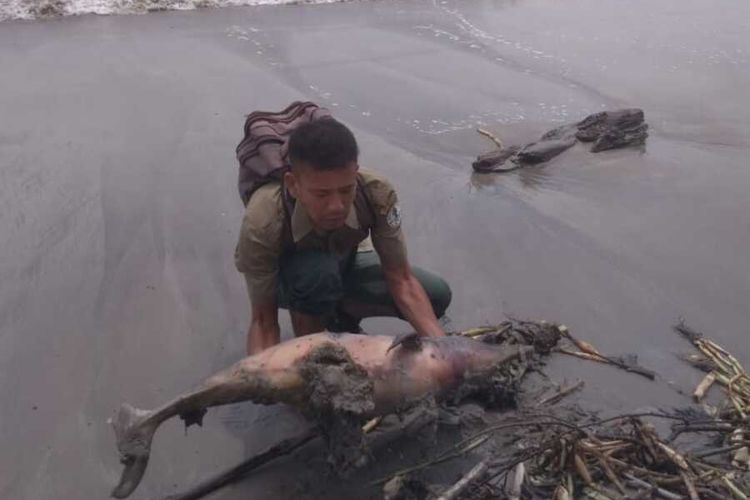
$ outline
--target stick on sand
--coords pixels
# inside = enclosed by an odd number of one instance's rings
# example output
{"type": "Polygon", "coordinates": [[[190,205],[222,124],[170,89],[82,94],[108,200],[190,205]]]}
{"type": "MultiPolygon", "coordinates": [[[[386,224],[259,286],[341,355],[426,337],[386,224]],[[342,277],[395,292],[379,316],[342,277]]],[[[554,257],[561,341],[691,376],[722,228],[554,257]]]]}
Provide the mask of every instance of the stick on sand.
{"type": "Polygon", "coordinates": [[[254,470],[275,459],[289,454],[320,435],[319,431],[314,428],[300,436],[286,439],[262,452],[242,462],[236,466],[205,481],[182,493],[167,496],[163,500],[197,500],[225,486],[241,479],[254,470]]]}

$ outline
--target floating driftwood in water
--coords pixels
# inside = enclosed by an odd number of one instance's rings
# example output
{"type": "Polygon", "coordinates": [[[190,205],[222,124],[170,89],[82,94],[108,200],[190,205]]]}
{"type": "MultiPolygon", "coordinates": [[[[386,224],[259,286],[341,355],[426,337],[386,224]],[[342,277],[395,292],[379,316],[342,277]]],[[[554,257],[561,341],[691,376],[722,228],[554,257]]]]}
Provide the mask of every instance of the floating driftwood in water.
{"type": "Polygon", "coordinates": [[[495,150],[478,156],[472,165],[475,171],[482,173],[510,171],[525,165],[536,164],[548,161],[573,146],[577,142],[593,142],[590,151],[594,153],[634,145],[643,144],[648,135],[648,126],[644,120],[644,114],[641,109],[634,108],[611,111],[605,111],[593,114],[576,123],[560,126],[545,133],[539,140],[523,146],[504,146],[498,137],[483,129],[477,129],[481,134],[487,136],[498,146],[495,150]]]}
{"type": "Polygon", "coordinates": [[[483,173],[507,171],[513,170],[520,167],[520,164],[505,161],[517,155],[521,148],[518,146],[512,146],[507,148],[499,149],[480,155],[473,164],[474,171],[483,173]]]}
{"type": "Polygon", "coordinates": [[[574,145],[576,141],[575,137],[566,137],[559,139],[547,139],[532,143],[523,147],[511,161],[519,165],[543,163],[553,158],[574,145]]]}

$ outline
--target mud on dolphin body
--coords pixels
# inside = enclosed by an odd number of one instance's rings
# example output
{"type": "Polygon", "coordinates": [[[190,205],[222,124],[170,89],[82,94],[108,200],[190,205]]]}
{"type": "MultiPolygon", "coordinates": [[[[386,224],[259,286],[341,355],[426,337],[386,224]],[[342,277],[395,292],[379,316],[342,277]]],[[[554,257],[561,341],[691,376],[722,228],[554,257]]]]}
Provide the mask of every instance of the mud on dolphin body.
{"type": "Polygon", "coordinates": [[[153,436],[160,424],[176,415],[182,417],[186,424],[200,423],[206,408],[244,401],[251,401],[262,404],[286,403],[298,408],[318,423],[327,439],[333,463],[344,465],[360,465],[366,461],[360,425],[366,418],[391,412],[406,402],[433,394],[437,395],[453,388],[464,380],[493,370],[498,365],[516,358],[524,352],[523,348],[491,346],[465,338],[450,337],[424,340],[419,349],[399,349],[389,352],[394,337],[320,333],[290,340],[239,362],[209,378],[196,390],[182,395],[154,410],[146,411],[123,405],[112,422],[120,454],[125,467],[120,482],[111,494],[118,498],[125,498],[135,490],[146,470],[153,436]]]}
{"type": "Polygon", "coordinates": [[[339,471],[347,471],[354,467],[362,466],[368,458],[362,427],[362,421],[375,410],[373,383],[366,370],[354,362],[346,349],[335,343],[328,343],[315,348],[300,362],[299,369],[306,383],[304,400],[308,403],[300,410],[309,418],[316,422],[321,430],[328,446],[328,462],[339,471]]]}

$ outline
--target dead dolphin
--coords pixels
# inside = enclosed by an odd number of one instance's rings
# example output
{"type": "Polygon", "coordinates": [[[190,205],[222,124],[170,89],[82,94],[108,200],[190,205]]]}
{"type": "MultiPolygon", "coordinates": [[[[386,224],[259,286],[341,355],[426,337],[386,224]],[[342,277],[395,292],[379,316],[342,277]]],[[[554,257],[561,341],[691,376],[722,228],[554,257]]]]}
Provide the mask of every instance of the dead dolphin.
{"type": "Polygon", "coordinates": [[[354,413],[363,417],[387,414],[406,402],[432,394],[438,395],[459,386],[463,380],[488,374],[500,364],[517,358],[532,348],[515,346],[493,346],[462,337],[449,337],[422,339],[418,342],[398,340],[394,343],[393,337],[330,333],[326,332],[293,339],[246,358],[209,378],[194,391],[184,394],[154,410],[140,410],[124,403],[111,423],[115,432],[118,449],[125,468],[112,496],[122,498],[129,496],[139,484],[148,463],[151,443],[156,430],[164,421],[179,415],[187,425],[200,422],[208,407],[250,400],[261,404],[288,403],[309,414],[311,408],[321,410],[320,400],[328,410],[354,413]],[[401,344],[400,348],[391,350],[395,344],[401,344]]]}

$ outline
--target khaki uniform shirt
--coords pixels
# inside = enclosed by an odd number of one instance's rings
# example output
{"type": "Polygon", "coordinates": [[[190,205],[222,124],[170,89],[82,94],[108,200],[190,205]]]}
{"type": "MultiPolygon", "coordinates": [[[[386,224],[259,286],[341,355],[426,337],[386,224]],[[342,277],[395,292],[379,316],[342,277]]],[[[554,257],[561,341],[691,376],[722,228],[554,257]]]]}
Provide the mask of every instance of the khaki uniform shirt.
{"type": "MultiPolygon", "coordinates": [[[[370,240],[385,266],[400,265],[407,261],[407,254],[402,231],[397,195],[392,185],[385,179],[373,173],[360,169],[366,196],[370,203],[375,220],[371,229],[361,227],[354,205],[350,210],[344,226],[334,231],[320,231],[314,228],[307,213],[300,203],[295,203],[291,218],[291,232],[296,250],[317,249],[332,252],[342,260],[347,259],[358,247],[360,251],[370,250],[370,240]]],[[[275,301],[278,283],[279,261],[284,250],[284,220],[286,216],[279,183],[273,182],[260,187],[251,197],[246,208],[235,253],[235,263],[238,270],[245,275],[251,301],[275,301]]]]}

